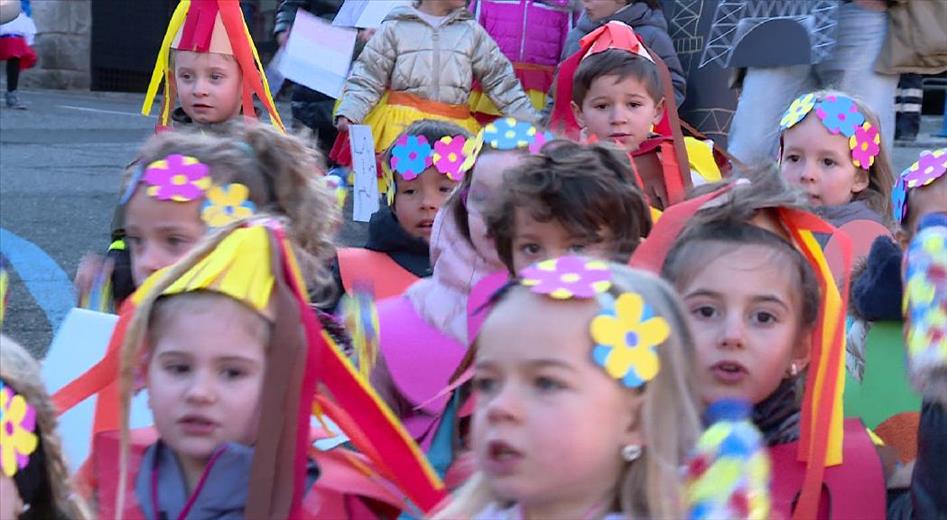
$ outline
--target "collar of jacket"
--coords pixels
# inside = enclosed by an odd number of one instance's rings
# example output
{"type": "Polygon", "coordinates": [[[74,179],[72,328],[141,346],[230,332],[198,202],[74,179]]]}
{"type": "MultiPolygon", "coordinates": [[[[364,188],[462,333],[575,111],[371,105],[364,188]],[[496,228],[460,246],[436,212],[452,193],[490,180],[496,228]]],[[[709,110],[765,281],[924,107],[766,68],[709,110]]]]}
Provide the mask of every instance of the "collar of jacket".
{"type": "MultiPolygon", "coordinates": [[[[425,20],[418,15],[416,9],[410,6],[400,6],[393,9],[385,18],[383,22],[399,20],[412,20],[427,24],[425,20]]],[[[473,15],[467,8],[458,8],[447,15],[442,26],[461,21],[473,20],[473,15]]]]}

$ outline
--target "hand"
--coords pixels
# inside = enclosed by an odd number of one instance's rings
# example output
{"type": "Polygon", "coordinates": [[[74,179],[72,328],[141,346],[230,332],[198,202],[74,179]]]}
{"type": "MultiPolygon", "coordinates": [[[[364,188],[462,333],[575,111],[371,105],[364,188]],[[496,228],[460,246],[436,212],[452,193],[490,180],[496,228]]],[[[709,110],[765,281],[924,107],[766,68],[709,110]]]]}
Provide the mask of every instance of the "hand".
{"type": "Polygon", "coordinates": [[[335,126],[340,132],[344,132],[348,131],[350,125],[354,124],[353,122],[344,116],[336,116],[335,126]]]}
{"type": "Polygon", "coordinates": [[[277,41],[279,46],[281,47],[285,46],[290,31],[289,30],[285,30],[278,33],[277,32],[276,39],[277,41]]]}

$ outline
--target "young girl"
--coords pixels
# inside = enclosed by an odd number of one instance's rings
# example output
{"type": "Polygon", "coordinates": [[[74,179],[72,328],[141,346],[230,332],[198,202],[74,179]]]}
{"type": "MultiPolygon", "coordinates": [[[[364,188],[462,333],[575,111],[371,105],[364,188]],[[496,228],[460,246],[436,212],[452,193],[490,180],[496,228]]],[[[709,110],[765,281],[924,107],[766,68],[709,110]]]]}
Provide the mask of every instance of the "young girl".
{"type": "Polygon", "coordinates": [[[398,7],[391,11],[376,34],[370,40],[354,65],[335,113],[338,128],[345,131],[351,123],[363,123],[372,127],[376,151],[380,152],[388,148],[411,122],[421,119],[436,119],[450,121],[473,133],[479,130],[479,123],[471,116],[468,103],[474,79],[479,81],[483,90],[496,105],[502,114],[526,120],[535,120],[536,113],[514,74],[512,65],[466,7],[466,0],[418,0],[411,6],[398,7]]]}
{"type": "Polygon", "coordinates": [[[807,194],[810,202],[825,219],[838,228],[852,220],[868,220],[883,224],[887,222],[893,180],[888,153],[881,144],[880,129],[877,116],[863,103],[842,93],[833,91],[818,91],[799,96],[784,113],[780,123],[781,142],[780,163],[782,174],[793,184],[801,187],[807,194]]]}
{"type": "Polygon", "coordinates": [[[672,289],[657,277],[621,266],[580,257],[563,257],[524,269],[518,283],[499,295],[476,340],[472,447],[479,472],[462,488],[438,518],[527,519],[564,518],[683,518],[679,470],[699,433],[700,422],[691,364],[695,352],[684,314],[672,289]]]}
{"type": "MultiPolygon", "coordinates": [[[[744,398],[755,404],[753,418],[769,446],[774,465],[773,508],[786,518],[873,517],[883,516],[886,508],[885,480],[879,455],[863,425],[856,418],[843,421],[840,403],[844,357],[844,292],[838,290],[812,233],[833,233],[834,229],[813,216],[785,205],[786,195],[781,188],[750,184],[730,185],[695,200],[699,209],[667,254],[663,275],[673,282],[683,298],[695,339],[697,366],[696,380],[705,404],[726,397],[744,398]]],[[[659,224],[653,233],[669,232],[659,224]]]]}
{"type": "Polygon", "coordinates": [[[444,121],[422,120],[410,125],[383,157],[384,185],[387,204],[370,218],[368,241],[364,248],[344,248],[339,251],[338,265],[341,293],[351,290],[360,283],[370,283],[376,298],[381,299],[400,294],[417,279],[431,275],[429,244],[436,214],[465,174],[460,167],[465,161],[464,146],[471,138],[470,134],[456,125],[444,121]]]}
{"type": "MultiPolygon", "coordinates": [[[[385,411],[317,324],[308,307],[305,286],[281,224],[271,218],[234,223],[200,244],[186,258],[149,278],[133,297],[125,315],[127,328],[120,327],[121,356],[122,420],[118,443],[114,431],[97,434],[93,447],[97,501],[102,518],[141,516],[148,518],[309,518],[332,516],[326,508],[324,491],[336,489],[335,479],[347,479],[351,496],[362,494],[369,478],[330,474],[324,466],[317,499],[306,498],[320,470],[311,462],[325,456],[311,450],[310,419],[316,401],[366,455],[363,465],[351,461],[374,479],[378,471],[425,511],[440,497],[437,480],[415,455],[416,449],[396,423],[384,418],[385,411]],[[130,398],[143,381],[155,423],[155,432],[128,431],[130,398]],[[372,430],[361,430],[360,424],[371,424],[372,430]]],[[[396,499],[385,501],[397,510],[404,505],[396,499]]]]}
{"type": "Polygon", "coordinates": [[[437,397],[464,356],[482,318],[471,315],[506,278],[505,270],[488,235],[483,212],[488,202],[501,191],[504,171],[518,164],[528,151],[536,151],[553,136],[529,124],[510,119],[501,119],[487,125],[473,141],[463,167],[472,169],[436,217],[431,240],[431,255],[434,271],[432,276],[415,283],[401,296],[379,302],[380,356],[371,376],[372,384],[423,447],[428,447],[447,399],[437,397]]]}
{"type": "Polygon", "coordinates": [[[7,336],[0,335],[0,519],[37,520],[51,518],[64,518],[70,520],[82,520],[92,517],[72,488],[68,467],[63,455],[57,428],[56,412],[44,387],[38,363],[27,351],[7,336]]]}
{"type": "Polygon", "coordinates": [[[19,100],[17,89],[20,72],[34,66],[37,60],[37,55],[32,46],[34,41],[37,30],[31,15],[31,6],[29,0],[6,0],[0,10],[0,61],[6,61],[6,74],[7,88],[4,94],[5,107],[24,110],[28,107],[19,100]]]}
{"type": "Polygon", "coordinates": [[[632,171],[621,161],[622,155],[602,145],[582,145],[566,141],[555,141],[543,147],[541,153],[524,159],[520,165],[506,172],[503,189],[495,198],[487,213],[488,232],[495,242],[498,255],[513,275],[535,262],[568,254],[578,254],[625,263],[641,240],[651,229],[651,218],[644,197],[634,183],[632,171]]]}

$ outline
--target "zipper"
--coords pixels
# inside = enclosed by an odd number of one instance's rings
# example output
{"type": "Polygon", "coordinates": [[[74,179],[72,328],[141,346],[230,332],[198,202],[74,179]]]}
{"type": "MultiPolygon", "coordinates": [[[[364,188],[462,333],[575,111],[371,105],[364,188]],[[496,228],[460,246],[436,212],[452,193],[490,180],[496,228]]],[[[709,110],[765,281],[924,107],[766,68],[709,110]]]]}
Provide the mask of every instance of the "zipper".
{"type": "Polygon", "coordinates": [[[523,9],[522,12],[522,20],[521,41],[518,61],[521,63],[525,62],[524,53],[525,49],[526,35],[527,23],[529,8],[529,0],[522,0],[523,9]]]}
{"type": "Polygon", "coordinates": [[[441,99],[440,95],[440,77],[441,73],[440,66],[440,55],[439,36],[440,28],[445,26],[443,22],[439,27],[435,28],[432,36],[433,46],[433,78],[434,80],[433,97],[432,101],[438,101],[441,99]]]}

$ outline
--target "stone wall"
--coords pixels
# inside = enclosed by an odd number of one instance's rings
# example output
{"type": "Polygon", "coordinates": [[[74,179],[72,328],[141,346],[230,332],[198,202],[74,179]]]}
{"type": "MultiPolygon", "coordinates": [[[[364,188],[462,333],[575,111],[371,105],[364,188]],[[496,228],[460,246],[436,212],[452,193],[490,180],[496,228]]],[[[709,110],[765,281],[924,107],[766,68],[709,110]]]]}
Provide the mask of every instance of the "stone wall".
{"type": "Polygon", "coordinates": [[[25,71],[21,77],[21,88],[82,89],[88,89],[90,84],[91,8],[91,0],[31,0],[33,18],[38,29],[33,49],[38,53],[38,61],[35,67],[25,71]]]}

